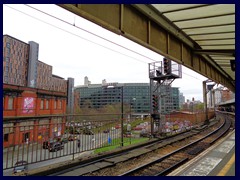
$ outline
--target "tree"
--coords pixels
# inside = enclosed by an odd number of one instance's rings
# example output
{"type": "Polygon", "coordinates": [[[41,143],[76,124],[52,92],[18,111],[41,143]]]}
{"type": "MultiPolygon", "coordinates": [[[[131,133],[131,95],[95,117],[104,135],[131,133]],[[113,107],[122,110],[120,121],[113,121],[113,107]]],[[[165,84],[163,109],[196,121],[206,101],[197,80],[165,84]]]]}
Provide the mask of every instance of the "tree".
{"type": "Polygon", "coordinates": [[[199,111],[203,111],[204,109],[204,103],[199,103],[197,104],[196,105],[196,110],[199,111]]]}

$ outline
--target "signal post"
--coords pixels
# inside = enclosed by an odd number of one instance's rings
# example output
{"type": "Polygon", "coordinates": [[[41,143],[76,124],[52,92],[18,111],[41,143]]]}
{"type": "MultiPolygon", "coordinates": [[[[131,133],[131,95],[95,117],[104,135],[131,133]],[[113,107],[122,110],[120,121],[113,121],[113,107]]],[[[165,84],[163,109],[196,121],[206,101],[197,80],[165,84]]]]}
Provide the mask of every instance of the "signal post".
{"type": "MultiPolygon", "coordinates": [[[[155,135],[162,133],[163,115],[166,115],[166,112],[162,112],[162,109],[165,109],[165,104],[162,98],[168,98],[168,93],[170,92],[165,91],[165,95],[163,88],[160,87],[164,86],[167,87],[171,87],[171,83],[177,78],[181,78],[182,76],[182,72],[181,65],[178,64],[167,58],[165,58],[161,61],[157,62],[149,63],[149,68],[150,90],[150,103],[151,125],[151,136],[157,136],[155,135]],[[157,131],[156,129],[157,126],[157,131]]],[[[164,89],[168,89],[170,88],[166,88],[164,89]]]]}

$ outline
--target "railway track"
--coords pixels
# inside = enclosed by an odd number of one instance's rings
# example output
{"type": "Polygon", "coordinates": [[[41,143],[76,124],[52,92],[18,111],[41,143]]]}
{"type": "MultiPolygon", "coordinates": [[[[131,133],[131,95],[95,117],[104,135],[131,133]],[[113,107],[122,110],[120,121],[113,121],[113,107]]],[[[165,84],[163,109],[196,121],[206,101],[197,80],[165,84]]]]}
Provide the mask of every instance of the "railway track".
{"type": "MultiPolygon", "coordinates": [[[[142,175],[154,175],[147,172],[155,172],[154,176],[160,175],[164,175],[168,173],[205,149],[212,143],[216,141],[216,137],[220,138],[219,131],[223,132],[223,135],[227,130],[227,126],[231,127],[228,122],[218,121],[209,126],[187,132],[171,138],[159,140],[148,144],[144,146],[130,149],[126,151],[109,156],[102,157],[86,162],[81,162],[77,165],[73,167],[67,168],[59,168],[54,171],[44,172],[44,175],[55,176],[129,176],[135,176],[130,173],[137,173],[139,167],[141,172],[145,172],[146,173],[142,175]],[[161,170],[156,172],[156,169],[160,169],[161,166],[161,170]],[[158,164],[155,166],[158,168],[154,168],[154,164],[158,164]],[[215,138],[213,137],[215,133],[215,138]],[[150,170],[146,169],[150,168],[150,170]]],[[[42,175],[41,173],[29,174],[30,175],[42,175]]],[[[139,176],[139,173],[135,175],[139,176]]]]}
{"type": "Polygon", "coordinates": [[[226,121],[222,127],[195,142],[191,143],[172,152],[164,156],[135,168],[121,174],[118,176],[161,176],[165,175],[169,173],[197,155],[198,154],[207,148],[214,142],[226,133],[229,129],[231,125],[231,121],[226,121]]]}

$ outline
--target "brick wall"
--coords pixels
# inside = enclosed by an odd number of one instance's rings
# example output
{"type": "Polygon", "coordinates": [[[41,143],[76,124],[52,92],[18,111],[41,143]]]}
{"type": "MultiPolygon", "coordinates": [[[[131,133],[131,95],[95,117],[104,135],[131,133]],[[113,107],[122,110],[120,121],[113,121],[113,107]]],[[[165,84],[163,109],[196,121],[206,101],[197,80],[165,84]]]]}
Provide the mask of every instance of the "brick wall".
{"type": "MultiPolygon", "coordinates": [[[[177,120],[182,121],[187,120],[191,122],[193,124],[199,123],[203,123],[205,121],[206,117],[205,113],[203,112],[193,113],[189,113],[177,112],[175,113],[170,115],[170,118],[172,122],[177,120]]],[[[214,116],[214,111],[210,111],[209,113],[208,111],[208,115],[209,119],[213,118],[214,116]]],[[[168,116],[167,118],[169,118],[168,116]]]]}

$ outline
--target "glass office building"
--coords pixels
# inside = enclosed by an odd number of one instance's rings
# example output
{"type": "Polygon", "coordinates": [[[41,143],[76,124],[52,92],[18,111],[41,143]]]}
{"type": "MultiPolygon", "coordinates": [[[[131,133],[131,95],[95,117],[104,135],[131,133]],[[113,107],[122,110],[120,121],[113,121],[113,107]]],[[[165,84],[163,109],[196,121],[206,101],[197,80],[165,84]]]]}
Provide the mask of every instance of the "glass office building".
{"type": "MultiPolygon", "coordinates": [[[[93,108],[100,108],[106,105],[113,104],[121,103],[123,98],[123,104],[128,105],[132,104],[132,112],[135,114],[143,114],[147,115],[150,111],[150,92],[149,83],[104,83],[102,84],[92,84],[82,85],[75,87],[75,93],[79,93],[79,107],[85,107],[90,105],[93,108]]],[[[175,110],[179,110],[179,89],[171,87],[171,102],[171,107],[175,110]]]]}
{"type": "Polygon", "coordinates": [[[108,83],[104,85],[100,84],[92,84],[79,86],[75,87],[75,92],[79,93],[80,95],[80,103],[79,101],[80,108],[85,106],[90,103],[92,108],[100,108],[106,105],[113,104],[121,103],[122,99],[124,104],[132,104],[132,109],[134,113],[138,113],[149,114],[150,97],[149,96],[149,84],[147,83],[108,83]]]}

